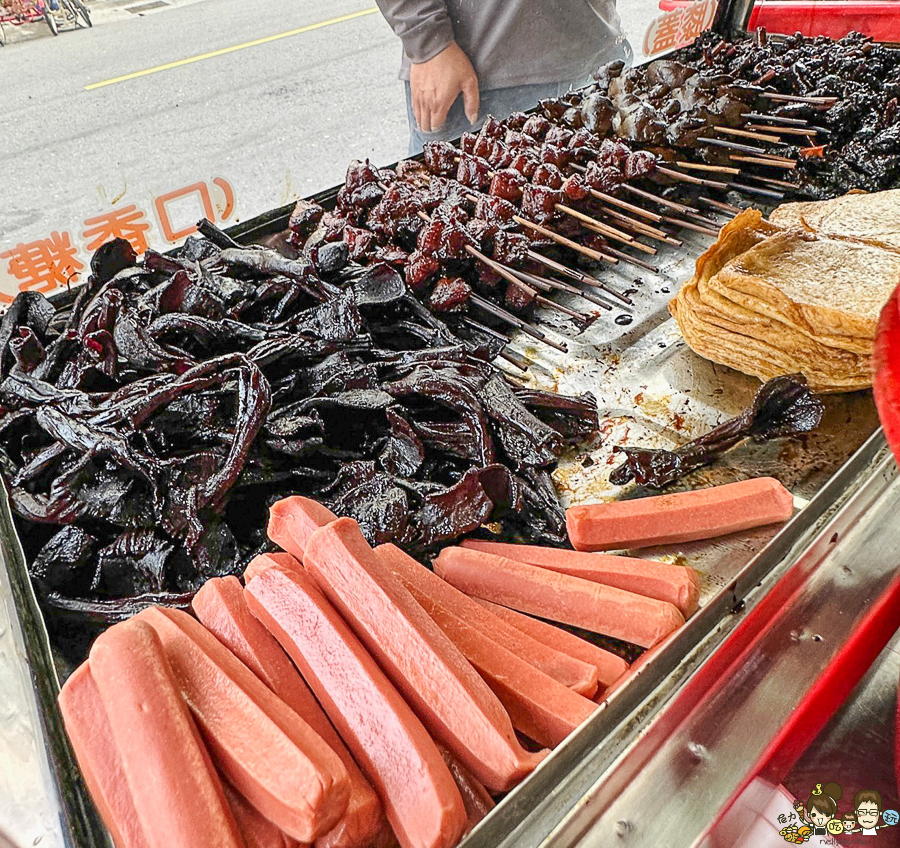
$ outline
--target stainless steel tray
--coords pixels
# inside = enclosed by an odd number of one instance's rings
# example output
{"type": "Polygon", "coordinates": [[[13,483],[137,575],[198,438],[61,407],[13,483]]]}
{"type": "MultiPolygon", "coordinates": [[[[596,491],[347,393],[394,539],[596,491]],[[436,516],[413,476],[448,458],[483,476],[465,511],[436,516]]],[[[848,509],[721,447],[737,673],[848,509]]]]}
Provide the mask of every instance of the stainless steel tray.
{"type": "MultiPolygon", "coordinates": [[[[806,509],[826,508],[815,528],[792,542],[789,525],[756,562],[775,557],[775,569],[741,594],[745,600],[739,615],[723,618],[706,642],[723,642],[715,651],[701,645],[686,661],[696,669],[680,689],[663,680],[658,696],[669,702],[628,738],[619,730],[615,762],[575,770],[585,775],[576,801],[560,814],[536,809],[525,838],[513,844],[550,846],[665,845],[669,848],[731,846],[722,832],[747,834],[749,824],[733,821],[749,810],[734,800],[758,778],[797,788],[823,762],[809,746],[836,711],[848,712],[844,701],[900,626],[900,575],[897,571],[900,531],[895,519],[900,502],[900,475],[881,434],[877,433],[806,509]],[[670,803],[647,802],[668,797],[670,803]],[[837,498],[829,508],[823,500],[837,498]]],[[[854,732],[861,745],[845,774],[860,778],[859,789],[881,777],[879,788],[893,791],[892,746],[884,746],[878,728],[864,725],[854,732]]],[[[823,783],[842,776],[837,771],[816,778],[823,783]]],[[[889,705],[896,704],[896,674],[889,705]]],[[[896,833],[890,833],[885,844],[896,844],[896,833]]],[[[840,739],[846,726],[830,734],[840,739]]]]}
{"type": "Polygon", "coordinates": [[[90,846],[111,844],[85,790],[69,747],[55,701],[60,685],[43,618],[29,580],[22,548],[16,533],[5,486],[0,486],[0,847],[5,834],[21,846],[90,846]]]}
{"type": "MultiPolygon", "coordinates": [[[[820,429],[804,439],[739,447],[713,468],[696,474],[685,486],[709,485],[759,475],[774,475],[787,485],[803,507],[786,528],[772,527],[667,551],[643,550],[638,555],[691,564],[702,574],[701,609],[682,630],[657,649],[579,732],[565,742],[466,839],[465,846],[537,845],[542,825],[552,828],[581,797],[598,773],[674,692],[700,661],[698,651],[713,651],[730,624],[740,619],[745,598],[760,583],[768,586],[790,557],[798,553],[838,499],[847,497],[863,478],[848,471],[834,475],[878,426],[870,392],[826,397],[826,417],[820,429]]],[[[665,307],[681,281],[691,275],[694,260],[709,240],[688,232],[680,249],[664,248],[657,257],[659,275],[623,264],[593,270],[620,291],[634,289],[633,321],[625,327],[614,319],[627,311],[617,307],[603,313],[583,332],[553,312],[540,316],[569,345],[567,355],[534,345],[527,337],[514,337],[514,347],[533,363],[522,379],[534,385],[570,393],[592,391],[600,407],[601,430],[586,450],[564,457],[555,476],[567,503],[631,495],[608,484],[615,444],[671,446],[691,438],[746,407],[759,382],[701,359],[687,349],[665,307]]],[[[0,823],[45,845],[100,845],[104,836],[73,765],[54,703],[58,682],[45,629],[31,590],[4,496],[0,500],[0,616],[5,607],[10,623],[4,634],[0,617],[0,654],[19,656],[18,673],[0,692],[0,823]]],[[[289,209],[280,209],[233,229],[232,235],[246,242],[284,228],[289,209]]],[[[587,303],[567,296],[560,301],[581,311],[587,303]]],[[[333,200],[335,190],[316,196],[325,205],[333,200]]]]}

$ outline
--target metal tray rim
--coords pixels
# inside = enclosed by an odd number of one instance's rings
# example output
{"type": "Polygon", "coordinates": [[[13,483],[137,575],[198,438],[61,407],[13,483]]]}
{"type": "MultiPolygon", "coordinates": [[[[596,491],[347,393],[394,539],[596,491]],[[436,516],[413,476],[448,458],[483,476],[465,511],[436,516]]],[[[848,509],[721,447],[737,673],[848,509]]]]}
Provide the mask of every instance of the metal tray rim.
{"type": "MultiPolygon", "coordinates": [[[[462,848],[494,848],[503,844],[520,846],[524,843],[499,841],[518,833],[537,806],[549,798],[558,803],[560,787],[571,777],[576,764],[588,754],[599,756],[598,744],[614,730],[638,715],[643,722],[652,714],[641,709],[678,670],[681,662],[720,626],[722,618],[738,604],[753,585],[774,568],[771,551],[780,550],[809,536],[828,508],[822,495],[833,490],[862,461],[858,458],[876,451],[877,433],[837,470],[810,503],[781,530],[685,627],[653,652],[653,657],[642,664],[632,680],[603,704],[600,710],[546,759],[537,772],[508,795],[492,814],[461,843],[462,848]],[[819,512],[813,516],[810,507],[815,503],[819,512]]],[[[36,697],[41,707],[41,718],[60,797],[71,798],[71,804],[62,804],[69,844],[102,844],[106,839],[104,828],[82,785],[54,700],[60,686],[46,627],[29,580],[22,547],[14,528],[6,491],[0,506],[0,539],[17,574],[21,607],[26,613],[29,661],[36,697]]],[[[248,243],[283,228],[294,204],[288,204],[226,229],[234,239],[248,243]]],[[[331,206],[339,188],[333,187],[309,198],[327,207],[331,206]]],[[[663,704],[647,704],[647,710],[657,711],[663,704]]]]}

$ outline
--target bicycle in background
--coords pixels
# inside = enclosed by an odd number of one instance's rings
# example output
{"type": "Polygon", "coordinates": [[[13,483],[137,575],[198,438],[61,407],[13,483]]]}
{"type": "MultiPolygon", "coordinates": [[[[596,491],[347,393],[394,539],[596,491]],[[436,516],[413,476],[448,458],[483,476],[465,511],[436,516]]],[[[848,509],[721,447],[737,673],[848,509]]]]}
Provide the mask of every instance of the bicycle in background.
{"type": "Polygon", "coordinates": [[[27,23],[36,22],[42,19],[46,22],[51,32],[55,37],[62,30],[92,27],[90,13],[83,0],[0,0],[0,45],[4,44],[6,39],[3,30],[5,24],[17,26],[27,23]]]}
{"type": "Polygon", "coordinates": [[[57,36],[60,31],[93,26],[89,11],[83,0],[32,0],[35,6],[40,8],[43,16],[53,34],[57,36]]]}

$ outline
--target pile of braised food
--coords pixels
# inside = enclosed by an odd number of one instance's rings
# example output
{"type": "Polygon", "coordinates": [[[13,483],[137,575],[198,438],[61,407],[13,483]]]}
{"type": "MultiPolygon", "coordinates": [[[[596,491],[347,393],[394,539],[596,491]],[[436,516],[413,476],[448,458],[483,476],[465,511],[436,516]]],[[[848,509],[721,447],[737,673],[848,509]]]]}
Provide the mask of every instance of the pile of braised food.
{"type": "Polygon", "coordinates": [[[288,494],[307,494],[356,519],[372,543],[395,542],[410,551],[424,551],[488,522],[559,544],[564,540],[564,516],[549,474],[566,443],[589,434],[597,424],[595,401],[525,389],[491,364],[503,342],[474,322],[455,332],[411,295],[399,274],[383,263],[364,268],[348,262],[347,246],[339,242],[290,258],[268,247],[239,247],[223,234],[207,229],[214,240],[194,237],[173,257],[150,251],[139,265],[127,241],[112,241],[95,254],[90,280],[66,301],[53,303],[37,293],[21,293],[0,322],[0,460],[33,578],[50,624],[119,621],[151,603],[184,607],[206,578],[237,573],[269,544],[262,529],[269,504],[288,494]]]}
{"type": "Polygon", "coordinates": [[[711,78],[730,78],[735,84],[744,81],[758,89],[785,96],[784,101],[770,100],[771,112],[778,119],[804,127],[806,123],[823,129],[814,145],[800,140],[793,149],[786,147],[780,151],[788,155],[799,153],[797,173],[790,178],[805,196],[822,200],[855,188],[874,191],[895,187],[900,181],[900,51],[878,43],[855,31],[837,41],[824,37],[809,38],[798,34],[782,38],[765,38],[761,32],[729,43],[710,31],[676,54],[677,59],[711,78]]]}

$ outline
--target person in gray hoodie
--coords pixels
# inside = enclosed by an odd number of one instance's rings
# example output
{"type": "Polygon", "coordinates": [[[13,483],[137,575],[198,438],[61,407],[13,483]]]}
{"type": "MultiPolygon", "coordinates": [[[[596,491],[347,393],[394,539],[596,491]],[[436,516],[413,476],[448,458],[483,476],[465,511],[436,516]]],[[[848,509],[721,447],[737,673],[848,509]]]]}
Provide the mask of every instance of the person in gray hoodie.
{"type": "Polygon", "coordinates": [[[455,139],[464,131],[475,130],[489,113],[504,118],[515,111],[531,108],[542,98],[561,95],[570,87],[585,83],[595,69],[606,62],[622,58],[630,59],[630,50],[622,32],[614,0],[376,0],[381,12],[402,42],[403,54],[400,77],[405,83],[410,132],[410,156],[420,152],[426,141],[455,139]]]}

